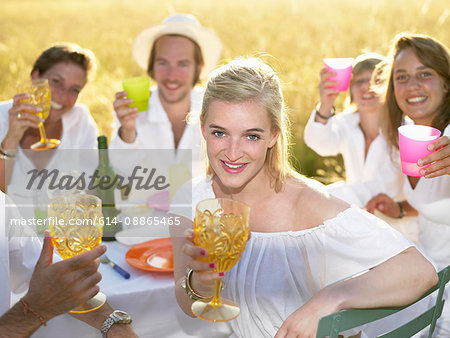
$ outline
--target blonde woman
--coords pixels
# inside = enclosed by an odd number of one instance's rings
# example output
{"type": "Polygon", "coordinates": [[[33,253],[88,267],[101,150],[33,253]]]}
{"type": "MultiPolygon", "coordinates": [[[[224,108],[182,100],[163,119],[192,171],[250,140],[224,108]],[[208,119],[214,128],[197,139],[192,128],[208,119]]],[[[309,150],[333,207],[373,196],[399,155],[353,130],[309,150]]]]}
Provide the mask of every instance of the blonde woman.
{"type": "Polygon", "coordinates": [[[193,291],[201,297],[211,297],[213,293],[213,280],[223,277],[226,285],[222,295],[240,305],[241,315],[230,323],[235,337],[315,337],[319,318],[345,308],[353,308],[402,305],[412,301],[437,282],[435,269],[411,243],[376,217],[314,188],[315,184],[295,173],[288,162],[286,115],[278,77],[270,67],[257,60],[233,61],[219,69],[209,78],[200,117],[203,136],[205,139],[209,164],[208,175],[195,180],[192,189],[181,190],[175,198],[171,213],[183,216],[182,226],[172,228],[174,252],[175,288],[177,301],[186,314],[193,316],[191,309],[193,291]],[[244,202],[251,207],[250,222],[251,237],[239,262],[228,272],[212,272],[215,268],[214,262],[204,262],[197,259],[208,255],[207,250],[193,245],[191,236],[183,237],[178,234],[192,227],[193,211],[198,200],[225,197],[244,202]],[[182,281],[189,277],[189,284],[182,281]]]}

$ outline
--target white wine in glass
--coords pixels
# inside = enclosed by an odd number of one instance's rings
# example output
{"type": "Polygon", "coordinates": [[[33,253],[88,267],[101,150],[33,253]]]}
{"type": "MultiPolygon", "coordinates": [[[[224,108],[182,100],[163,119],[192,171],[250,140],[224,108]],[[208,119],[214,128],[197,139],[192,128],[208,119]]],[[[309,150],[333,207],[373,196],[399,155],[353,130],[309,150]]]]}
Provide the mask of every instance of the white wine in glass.
{"type": "MultiPolygon", "coordinates": [[[[103,230],[102,208],[101,200],[95,196],[83,193],[79,194],[70,194],[56,197],[51,200],[48,207],[49,225],[52,242],[54,246],[64,260],[93,249],[99,245],[101,241],[103,230]]],[[[73,313],[83,313],[92,311],[97,309],[105,303],[107,296],[100,292],[85,303],[70,311],[73,313]]]]}
{"type": "MultiPolygon", "coordinates": [[[[194,241],[195,245],[203,248],[208,251],[208,256],[202,260],[216,263],[216,272],[225,272],[231,269],[239,260],[245,248],[248,238],[248,229],[250,209],[247,205],[241,202],[229,199],[220,198],[216,199],[208,199],[199,202],[196,207],[196,214],[194,222],[194,228],[195,234],[194,241]]],[[[229,300],[221,298],[220,294],[222,283],[221,279],[215,280],[214,295],[211,301],[206,301],[200,300],[193,303],[191,309],[196,316],[202,319],[215,322],[226,321],[232,320],[238,316],[240,312],[239,306],[229,300]]]]}
{"type": "MultiPolygon", "coordinates": [[[[44,120],[48,118],[51,106],[51,91],[47,79],[43,78],[39,78],[37,79],[29,80],[17,85],[17,93],[25,93],[30,94],[28,98],[21,100],[21,102],[35,105],[41,108],[42,112],[38,113],[31,111],[26,111],[36,115],[44,120]]],[[[47,139],[44,126],[42,122],[39,122],[40,141],[31,145],[30,148],[34,150],[43,150],[56,148],[60,144],[60,140],[54,139],[47,139]]]]}

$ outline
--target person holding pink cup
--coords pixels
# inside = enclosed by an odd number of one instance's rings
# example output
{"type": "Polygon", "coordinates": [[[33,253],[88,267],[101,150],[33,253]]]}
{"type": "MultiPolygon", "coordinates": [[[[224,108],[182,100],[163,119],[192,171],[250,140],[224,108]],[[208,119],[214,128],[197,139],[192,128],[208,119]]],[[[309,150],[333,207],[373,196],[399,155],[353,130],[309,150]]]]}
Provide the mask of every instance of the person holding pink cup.
{"type": "Polygon", "coordinates": [[[380,95],[372,89],[372,78],[377,78],[373,71],[377,65],[385,61],[385,57],[376,53],[365,53],[355,58],[351,65],[352,77],[350,81],[346,106],[344,112],[334,115],[334,103],[341,92],[332,86],[343,85],[331,80],[333,73],[328,71],[328,67],[323,67],[320,72],[319,94],[320,98],[305,127],[304,134],[304,141],[309,147],[321,156],[334,156],[341,154],[344,160],[346,180],[327,185],[327,190],[333,195],[342,199],[351,204],[355,204],[361,207],[365,206],[368,200],[380,191],[379,187],[383,187],[381,191],[388,192],[390,197],[396,197],[401,191],[403,175],[390,161],[387,143],[380,133],[381,102],[380,95]],[[384,176],[382,180],[369,185],[365,183],[374,181],[382,167],[389,166],[389,174],[384,176]]]}
{"type": "Polygon", "coordinates": [[[329,87],[337,90],[342,92],[346,92],[349,86],[352,75],[352,68],[353,58],[324,58],[323,61],[328,73],[335,73],[335,75],[328,78],[327,81],[334,81],[338,83],[329,87]]]}
{"type": "MultiPolygon", "coordinates": [[[[450,145],[450,51],[444,44],[433,38],[425,35],[401,33],[395,37],[390,57],[390,62],[384,70],[384,107],[385,111],[383,133],[389,145],[392,160],[402,162],[402,169],[407,176],[403,188],[404,201],[396,202],[384,194],[378,194],[367,203],[367,210],[371,212],[378,210],[391,217],[401,218],[405,215],[418,214],[419,227],[418,238],[418,246],[435,264],[439,271],[450,264],[450,145]],[[405,125],[406,118],[411,119],[414,125],[405,125]],[[421,140],[413,141],[418,136],[421,140]]],[[[433,338],[450,337],[450,302],[445,302],[441,318],[437,322],[433,338]]],[[[450,299],[450,288],[446,288],[443,298],[450,299]]]]}
{"type": "Polygon", "coordinates": [[[408,176],[417,177],[421,176],[419,171],[422,168],[417,165],[417,161],[421,158],[426,156],[434,152],[428,150],[427,146],[431,143],[439,138],[441,134],[440,130],[435,128],[423,125],[403,125],[398,128],[399,140],[399,147],[402,172],[408,176]]]}

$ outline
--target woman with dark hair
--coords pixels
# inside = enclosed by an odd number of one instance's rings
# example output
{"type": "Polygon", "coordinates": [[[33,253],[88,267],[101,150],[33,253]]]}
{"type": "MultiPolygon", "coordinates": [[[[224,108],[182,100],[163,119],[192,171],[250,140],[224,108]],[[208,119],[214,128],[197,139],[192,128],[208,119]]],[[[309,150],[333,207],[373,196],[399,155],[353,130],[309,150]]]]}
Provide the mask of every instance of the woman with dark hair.
{"type": "MultiPolygon", "coordinates": [[[[94,74],[96,66],[96,60],[93,53],[89,50],[72,43],[61,43],[46,49],[36,60],[31,72],[31,79],[43,78],[48,79],[51,92],[51,107],[48,117],[43,123],[47,137],[61,140],[58,149],[95,149],[97,144],[98,128],[89,111],[88,107],[77,102],[80,93],[88,81],[88,77],[94,74]]],[[[5,191],[11,177],[5,177],[5,166],[9,167],[6,171],[11,174],[14,167],[22,168],[23,164],[32,162],[39,170],[46,166],[42,164],[44,158],[49,156],[49,152],[35,152],[27,151],[26,156],[23,152],[40,139],[38,125],[40,118],[31,112],[38,112],[39,107],[21,102],[27,94],[19,93],[11,100],[0,103],[0,190],[5,191]]]]}
{"type": "MultiPolygon", "coordinates": [[[[436,141],[429,145],[427,149],[437,151],[417,161],[419,166],[431,165],[420,170],[421,177],[406,177],[403,189],[405,200],[397,203],[383,193],[372,198],[367,205],[368,211],[372,212],[376,209],[391,217],[402,217],[406,214],[419,214],[419,226],[418,245],[424,252],[441,269],[450,264],[450,219],[449,215],[450,205],[450,148],[449,144],[450,128],[450,54],[447,47],[432,37],[401,33],[395,39],[388,65],[384,70],[386,81],[383,127],[383,133],[390,147],[391,156],[394,161],[399,161],[397,128],[403,124],[407,116],[414,124],[431,126],[440,130],[442,136],[436,141]]],[[[436,337],[450,337],[450,307],[447,301],[442,316],[438,323],[436,337]]],[[[447,288],[446,299],[450,298],[450,292],[447,288]]]]}

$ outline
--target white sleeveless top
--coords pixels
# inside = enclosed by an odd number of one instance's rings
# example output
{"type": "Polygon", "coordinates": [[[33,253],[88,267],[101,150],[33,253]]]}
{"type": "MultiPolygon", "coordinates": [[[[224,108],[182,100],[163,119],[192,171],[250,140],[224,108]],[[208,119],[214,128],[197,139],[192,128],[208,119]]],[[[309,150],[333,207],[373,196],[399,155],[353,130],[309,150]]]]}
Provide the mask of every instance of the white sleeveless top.
{"type": "MultiPolygon", "coordinates": [[[[331,219],[325,221],[322,225],[306,230],[268,233],[252,232],[241,259],[224,277],[226,286],[221,295],[237,303],[241,309],[240,315],[234,320],[229,322],[235,335],[239,337],[273,337],[287,317],[305,303],[319,290],[327,285],[371,268],[414,245],[394,229],[381,220],[355,206],[352,206],[331,219]]],[[[193,219],[195,206],[201,200],[215,197],[212,189],[211,180],[207,176],[193,181],[191,215],[186,198],[184,201],[184,212],[180,212],[183,208],[172,207],[172,212],[193,219]]]]}

